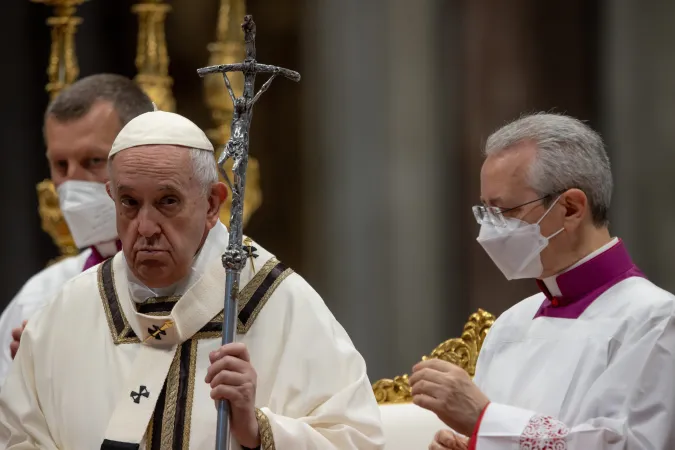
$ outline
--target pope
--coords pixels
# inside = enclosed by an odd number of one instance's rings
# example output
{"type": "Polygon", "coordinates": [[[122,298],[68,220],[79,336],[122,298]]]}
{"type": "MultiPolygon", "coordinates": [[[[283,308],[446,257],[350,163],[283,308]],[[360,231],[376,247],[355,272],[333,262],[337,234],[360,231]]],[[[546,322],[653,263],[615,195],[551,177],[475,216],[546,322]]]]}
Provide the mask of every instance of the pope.
{"type": "Polygon", "coordinates": [[[219,220],[219,210],[228,192],[218,180],[212,144],[195,124],[176,114],[154,111],[133,118],[116,137],[109,154],[107,191],[115,204],[117,228],[123,251],[67,282],[56,299],[28,322],[12,369],[0,396],[0,436],[9,443],[7,449],[85,449],[158,448],[212,449],[215,445],[217,411],[213,400],[228,400],[231,406],[232,450],[243,448],[268,450],[337,449],[382,449],[383,441],[379,412],[361,355],[316,292],[300,276],[257,243],[252,243],[250,257],[241,274],[236,342],[221,347],[225,272],[220,259],[228,244],[228,232],[219,220]]]}

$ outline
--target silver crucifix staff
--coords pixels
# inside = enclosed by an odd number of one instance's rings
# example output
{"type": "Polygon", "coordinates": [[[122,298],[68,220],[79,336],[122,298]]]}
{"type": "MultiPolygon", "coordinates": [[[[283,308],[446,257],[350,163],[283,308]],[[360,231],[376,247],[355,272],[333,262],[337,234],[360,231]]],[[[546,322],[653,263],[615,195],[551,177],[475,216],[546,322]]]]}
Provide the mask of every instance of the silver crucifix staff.
{"type": "MultiPolygon", "coordinates": [[[[222,344],[233,343],[235,337],[237,317],[237,299],[240,274],[246,263],[247,255],[243,248],[243,213],[245,181],[249,149],[249,131],[252,118],[253,106],[268,88],[275,77],[280,74],[296,82],[300,80],[300,74],[284,68],[256,63],[255,39],[256,27],[251,15],[246,15],[242,26],[245,36],[246,57],[244,63],[211,66],[197,70],[200,77],[213,73],[223,73],[225,84],[234,106],[230,138],[218,159],[218,168],[232,191],[232,200],[228,247],[222,257],[223,266],[226,270],[226,284],[222,344]],[[235,96],[226,72],[242,72],[244,76],[244,88],[242,97],[235,96]],[[255,78],[257,73],[271,73],[270,77],[263,85],[259,91],[255,94],[255,78]],[[233,184],[229,179],[224,165],[230,157],[233,161],[232,171],[234,176],[233,184]]],[[[221,401],[218,406],[216,450],[230,450],[229,402],[221,401]]]]}

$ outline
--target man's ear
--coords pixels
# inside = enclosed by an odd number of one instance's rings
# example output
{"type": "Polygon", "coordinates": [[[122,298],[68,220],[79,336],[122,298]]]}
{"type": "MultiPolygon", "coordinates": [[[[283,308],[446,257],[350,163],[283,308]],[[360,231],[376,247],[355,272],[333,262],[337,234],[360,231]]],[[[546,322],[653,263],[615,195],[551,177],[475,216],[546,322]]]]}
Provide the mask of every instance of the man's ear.
{"type": "Polygon", "coordinates": [[[221,182],[217,182],[212,185],[208,200],[209,204],[207,214],[207,221],[210,227],[213,227],[219,219],[220,212],[220,208],[227,198],[228,192],[225,184],[221,182]]]}
{"type": "Polygon", "coordinates": [[[111,199],[114,201],[115,200],[111,190],[111,183],[112,182],[108,181],[105,183],[106,191],[111,199]]]}
{"type": "Polygon", "coordinates": [[[564,226],[566,230],[572,230],[577,228],[585,218],[588,213],[589,204],[588,199],[585,193],[579,189],[573,188],[575,189],[570,189],[561,195],[559,202],[565,209],[564,226]]]}

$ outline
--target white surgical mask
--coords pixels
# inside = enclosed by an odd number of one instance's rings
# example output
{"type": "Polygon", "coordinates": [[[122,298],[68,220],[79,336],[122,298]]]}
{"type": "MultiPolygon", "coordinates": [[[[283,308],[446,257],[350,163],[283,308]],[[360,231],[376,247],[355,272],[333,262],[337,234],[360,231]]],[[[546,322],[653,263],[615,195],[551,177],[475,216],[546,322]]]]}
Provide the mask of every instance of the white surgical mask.
{"type": "Polygon", "coordinates": [[[62,183],[57,190],[60,207],[75,243],[77,247],[81,249],[97,244],[117,239],[116,216],[114,203],[107,193],[104,183],[73,180],[62,183]]]}
{"type": "Polygon", "coordinates": [[[530,278],[538,278],[542,275],[543,269],[540,253],[548,245],[548,241],[563,231],[564,227],[550,236],[546,237],[541,234],[539,224],[550,211],[558,200],[557,198],[540,219],[535,223],[531,224],[515,218],[505,218],[505,226],[499,226],[489,223],[482,223],[477,240],[495,264],[502,272],[508,280],[530,278]]]}

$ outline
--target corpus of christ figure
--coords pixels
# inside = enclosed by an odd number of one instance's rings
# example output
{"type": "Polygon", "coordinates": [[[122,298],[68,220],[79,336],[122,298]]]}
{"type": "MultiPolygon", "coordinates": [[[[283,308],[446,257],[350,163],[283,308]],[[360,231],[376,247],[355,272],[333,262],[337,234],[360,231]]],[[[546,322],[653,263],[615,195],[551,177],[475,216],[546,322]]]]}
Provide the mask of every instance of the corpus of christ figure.
{"type": "Polygon", "coordinates": [[[241,242],[243,234],[243,202],[245,182],[245,176],[249,151],[249,133],[252,117],[253,107],[260,97],[269,87],[276,76],[280,74],[296,82],[300,80],[300,74],[291,70],[275,66],[257,63],[255,46],[256,26],[251,15],[246,15],[242,27],[245,37],[245,45],[246,57],[243,63],[212,66],[197,70],[200,76],[212,73],[222,73],[228,92],[233,103],[233,114],[230,137],[218,160],[218,168],[232,191],[232,201],[230,226],[231,244],[228,249],[228,256],[233,268],[245,265],[246,255],[241,248],[234,247],[241,242]],[[241,98],[235,95],[226,72],[242,72],[244,76],[244,88],[241,98]],[[270,77],[255,94],[255,80],[257,73],[271,73],[270,77]],[[232,157],[234,181],[230,182],[225,170],[225,162],[232,157]]]}
{"type": "MultiPolygon", "coordinates": [[[[256,27],[251,15],[246,15],[242,27],[245,37],[245,45],[246,57],[244,63],[211,66],[197,70],[200,76],[212,73],[222,73],[229,94],[233,102],[233,114],[230,137],[218,160],[218,168],[232,191],[232,198],[228,247],[222,257],[223,266],[226,270],[226,280],[222,343],[225,345],[233,342],[235,337],[237,316],[237,299],[240,274],[245,265],[248,254],[243,247],[243,213],[245,180],[249,150],[249,133],[252,117],[253,107],[260,97],[269,87],[276,76],[280,74],[296,82],[300,80],[300,74],[285,68],[256,63],[255,39],[256,27]],[[232,89],[227,72],[242,72],[244,76],[244,89],[241,97],[236,97],[232,89]],[[259,91],[255,94],[255,78],[257,73],[271,73],[270,77],[263,85],[259,91]],[[225,164],[228,158],[232,158],[234,181],[230,181],[226,173],[225,164]]],[[[216,438],[216,450],[228,450],[230,441],[229,422],[229,405],[222,400],[218,406],[218,426],[216,438]]]]}

